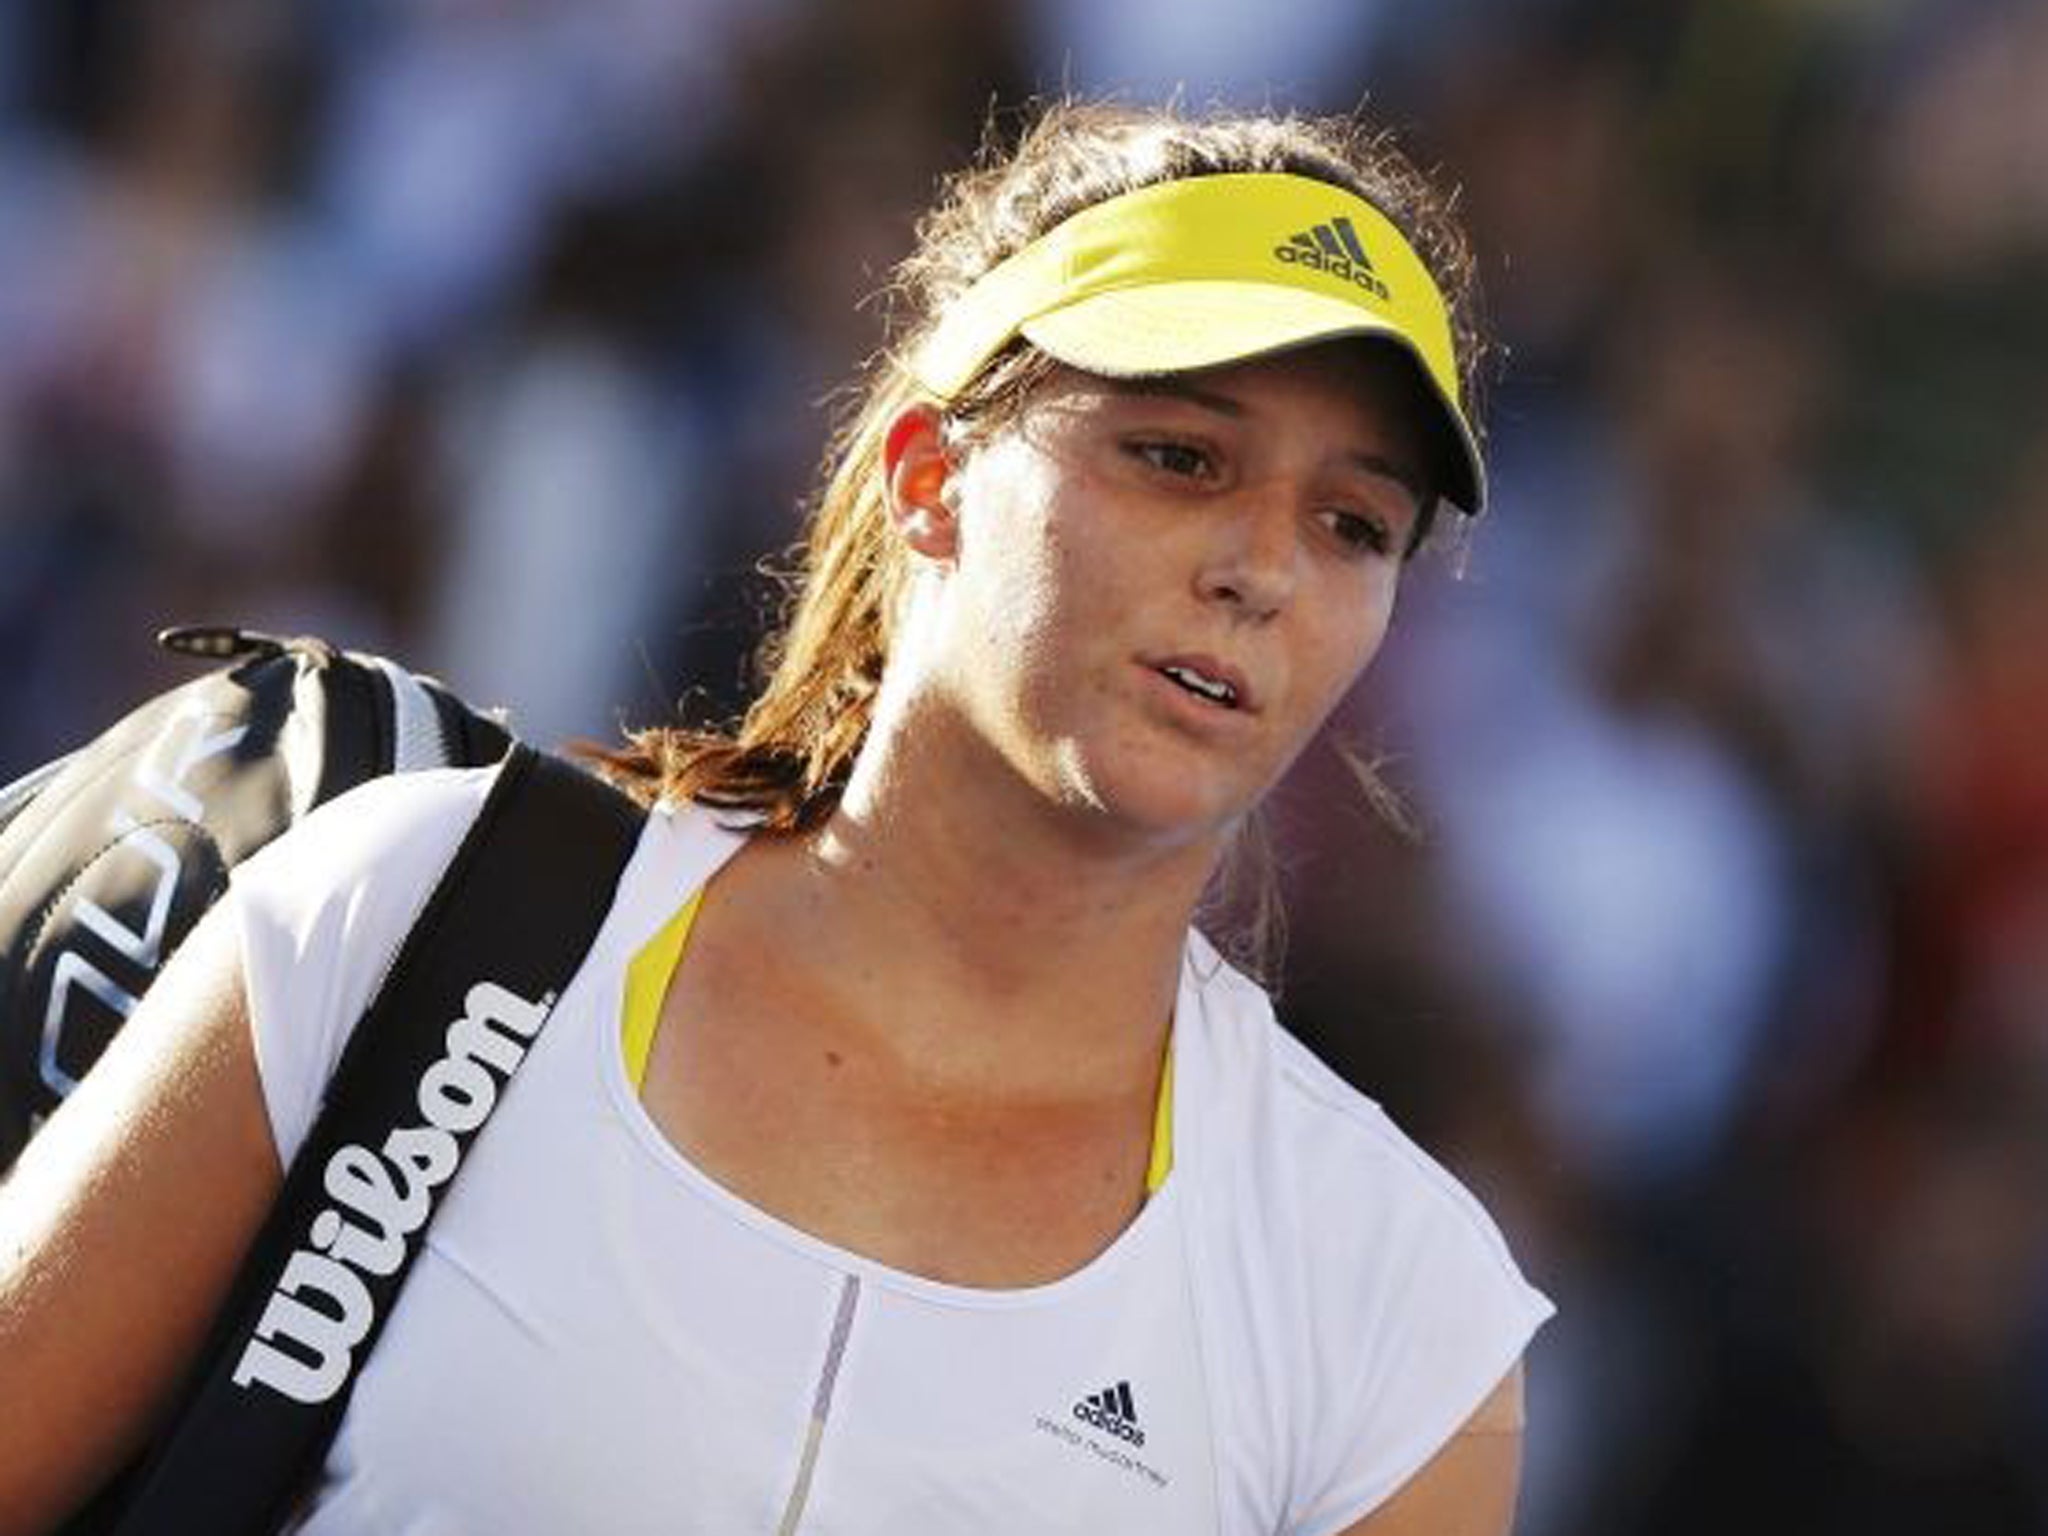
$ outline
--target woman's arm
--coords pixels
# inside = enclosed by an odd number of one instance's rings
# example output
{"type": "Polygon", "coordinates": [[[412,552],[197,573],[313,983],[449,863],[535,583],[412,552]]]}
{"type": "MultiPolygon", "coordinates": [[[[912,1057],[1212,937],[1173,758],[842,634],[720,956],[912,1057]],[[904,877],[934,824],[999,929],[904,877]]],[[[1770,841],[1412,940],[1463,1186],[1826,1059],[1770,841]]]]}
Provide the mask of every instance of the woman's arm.
{"type": "Polygon", "coordinates": [[[204,917],[84,1082],[26,1150],[0,1191],[0,1425],[0,1536],[43,1530],[70,1511],[135,1450],[196,1350],[281,1179],[248,1027],[237,926],[227,902],[204,917]]]}
{"type": "Polygon", "coordinates": [[[1506,1536],[1512,1525],[1519,1475],[1523,1412],[1523,1369],[1519,1361],[1438,1453],[1386,1503],[1338,1536],[1506,1536]]]}

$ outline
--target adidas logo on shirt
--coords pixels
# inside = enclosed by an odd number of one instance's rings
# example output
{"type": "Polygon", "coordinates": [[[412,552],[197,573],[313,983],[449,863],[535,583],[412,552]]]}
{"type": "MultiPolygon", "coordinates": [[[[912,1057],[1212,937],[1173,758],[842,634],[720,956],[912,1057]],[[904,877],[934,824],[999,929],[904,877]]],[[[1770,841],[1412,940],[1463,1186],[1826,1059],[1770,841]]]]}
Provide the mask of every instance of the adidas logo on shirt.
{"type": "Polygon", "coordinates": [[[1360,286],[1383,301],[1390,300],[1389,290],[1373,271],[1372,264],[1349,217],[1339,216],[1290,236],[1288,240],[1274,247],[1273,254],[1282,261],[1325,272],[1360,286]]]}
{"type": "Polygon", "coordinates": [[[1128,1381],[1120,1381],[1114,1386],[1083,1398],[1075,1403],[1072,1410],[1074,1417],[1123,1439],[1141,1448],[1145,1443],[1145,1434],[1138,1426],[1134,1401],[1128,1381]]]}

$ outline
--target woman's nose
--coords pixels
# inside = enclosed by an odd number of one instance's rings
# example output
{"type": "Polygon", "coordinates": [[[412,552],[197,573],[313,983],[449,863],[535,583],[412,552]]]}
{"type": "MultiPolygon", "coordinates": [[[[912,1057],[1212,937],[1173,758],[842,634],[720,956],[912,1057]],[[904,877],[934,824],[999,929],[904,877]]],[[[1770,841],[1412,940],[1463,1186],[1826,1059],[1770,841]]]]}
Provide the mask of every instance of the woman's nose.
{"type": "Polygon", "coordinates": [[[1217,522],[1214,540],[1205,551],[1197,586],[1204,599],[1225,603],[1239,609],[1248,618],[1264,620],[1282,609],[1295,587],[1299,554],[1298,523],[1291,494],[1277,486],[1247,489],[1217,522]]]}

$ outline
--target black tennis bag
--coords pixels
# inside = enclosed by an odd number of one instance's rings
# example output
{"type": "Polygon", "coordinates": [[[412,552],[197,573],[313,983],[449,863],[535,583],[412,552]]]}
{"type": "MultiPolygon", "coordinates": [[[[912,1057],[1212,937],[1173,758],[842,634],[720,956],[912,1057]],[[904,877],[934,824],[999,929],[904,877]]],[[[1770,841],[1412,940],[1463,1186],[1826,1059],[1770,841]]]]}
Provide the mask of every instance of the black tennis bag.
{"type": "Polygon", "coordinates": [[[216,663],[217,670],[149,700],[85,746],[0,790],[0,1175],[5,1173],[36,1128],[93,1064],[160,969],[226,884],[229,870],[310,810],[365,780],[414,768],[487,765],[504,757],[511,740],[501,723],[467,706],[441,686],[377,656],[346,652],[314,638],[282,639],[229,627],[166,630],[158,640],[175,652],[216,663]]]}
{"type": "Polygon", "coordinates": [[[318,1113],[174,1402],[144,1452],[60,1528],[63,1536],[270,1536],[289,1522],[343,1416],[349,1396],[461,1162],[594,938],[637,839],[644,811],[582,769],[528,747],[437,685],[381,658],[231,629],[182,629],[160,637],[171,649],[232,664],[149,701],[81,750],[0,791],[0,1170],[11,1164],[37,1125],[84,1075],[236,865],[314,807],[375,776],[427,767],[501,764],[479,813],[420,912],[335,1067],[318,1113]],[[389,1154],[392,1135],[436,1138],[444,1161],[395,1263],[365,1273],[308,1242],[322,1216],[340,1220],[335,1169],[389,1154]],[[449,1115],[434,1084],[461,1088],[449,1115]]]}

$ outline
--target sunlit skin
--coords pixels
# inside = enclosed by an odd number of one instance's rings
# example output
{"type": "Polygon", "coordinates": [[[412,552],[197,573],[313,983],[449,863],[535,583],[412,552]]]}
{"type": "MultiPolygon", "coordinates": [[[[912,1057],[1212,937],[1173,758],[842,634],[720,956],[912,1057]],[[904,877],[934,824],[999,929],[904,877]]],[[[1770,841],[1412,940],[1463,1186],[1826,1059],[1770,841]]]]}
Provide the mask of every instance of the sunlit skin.
{"type": "Polygon", "coordinates": [[[931,408],[910,409],[894,425],[886,468],[891,519],[914,569],[870,734],[838,809],[815,835],[753,842],[713,882],[658,1032],[645,1097],[670,1136],[715,1177],[815,1233],[916,1272],[992,1287],[1052,1280],[1098,1254],[1140,1206],[1158,1078],[1190,917],[1228,835],[1307,743],[1374,653],[1387,628],[1420,501],[1421,461],[1403,365],[1360,348],[1335,348],[1138,387],[1062,373],[1010,424],[964,444],[931,408]],[[1232,684],[1238,708],[1201,700],[1158,670],[1177,662],[1232,684]],[[804,1123],[802,1143],[763,1146],[760,1123],[804,1123]],[[814,1080],[789,1062],[836,1062],[814,1080]]]}
{"type": "Polygon", "coordinates": [[[1187,850],[1202,864],[1294,760],[1374,655],[1387,629],[1424,489],[1412,390],[1405,364],[1365,346],[1341,344],[1171,380],[1116,383],[1064,372],[1013,427],[950,458],[934,425],[901,427],[895,473],[923,570],[889,669],[894,698],[922,696],[921,732],[954,717],[958,746],[987,756],[973,771],[1007,776],[1085,836],[1150,851],[1187,850]],[[1216,708],[1161,672],[1176,661],[1232,684],[1236,707],[1216,708]],[[933,481],[951,481],[941,504],[933,481]]]}

